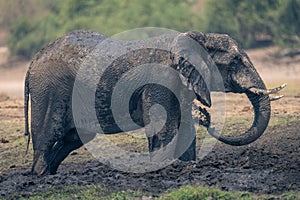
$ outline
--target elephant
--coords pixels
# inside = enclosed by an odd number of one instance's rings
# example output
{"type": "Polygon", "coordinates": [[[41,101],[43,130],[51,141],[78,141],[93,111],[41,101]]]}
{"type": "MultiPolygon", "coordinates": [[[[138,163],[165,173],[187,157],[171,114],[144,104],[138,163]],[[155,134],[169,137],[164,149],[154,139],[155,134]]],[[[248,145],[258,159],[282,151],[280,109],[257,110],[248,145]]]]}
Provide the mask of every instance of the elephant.
{"type": "MultiPolygon", "coordinates": [[[[31,62],[25,78],[25,105],[25,135],[28,135],[28,145],[32,136],[34,155],[31,173],[40,175],[49,174],[55,174],[60,164],[70,153],[95,137],[95,133],[87,128],[77,126],[74,117],[72,102],[72,95],[75,82],[80,67],[89,54],[108,37],[95,31],[76,30],[65,35],[50,43],[35,55],[31,62]],[[29,128],[29,99],[31,104],[31,132],[29,128]],[[78,132],[86,132],[86,141],[82,141],[78,132]]],[[[180,125],[190,126],[192,119],[191,115],[192,103],[194,97],[205,106],[211,107],[210,91],[221,91],[220,88],[208,87],[204,79],[209,79],[209,73],[200,74],[188,60],[164,50],[158,49],[145,48],[131,51],[117,58],[106,70],[107,75],[97,81],[95,97],[95,107],[97,118],[102,126],[103,133],[108,134],[118,133],[123,131],[115,122],[110,109],[111,103],[109,97],[114,86],[112,82],[126,66],[124,63],[131,65],[146,63],[162,63],[179,72],[171,78],[175,88],[180,91],[190,86],[189,90],[180,94],[184,96],[188,96],[186,106],[187,113],[180,113],[180,104],[175,96],[166,87],[155,84],[147,84],[138,88],[131,97],[129,107],[130,114],[134,122],[142,127],[150,123],[149,111],[153,105],[160,104],[169,112],[164,127],[156,134],[148,136],[149,151],[153,152],[171,141],[180,125]],[[189,115],[186,121],[180,121],[180,115],[189,115]],[[113,74],[116,70],[118,74],[113,74]]],[[[212,59],[221,75],[224,92],[228,92],[246,94],[253,106],[255,114],[253,123],[249,130],[237,136],[226,136],[219,133],[210,126],[209,115],[206,110],[202,109],[206,116],[206,122],[202,122],[212,136],[227,144],[236,146],[245,145],[253,142],[261,136],[267,127],[270,117],[270,101],[279,99],[283,96],[270,97],[269,95],[277,92],[282,89],[285,85],[268,90],[243,48],[234,40],[226,34],[206,33],[191,31],[179,35],[190,38],[202,47],[212,59]]],[[[195,141],[195,129],[189,128],[191,133],[187,133],[192,139],[187,148],[176,156],[179,160],[187,161],[196,160],[195,141]]],[[[189,46],[184,47],[184,52],[189,55],[189,46]]],[[[184,140],[185,136],[181,135],[179,141],[184,140]]],[[[111,45],[116,44],[112,39],[111,45]]],[[[163,42],[158,40],[157,45],[163,42]]]]}

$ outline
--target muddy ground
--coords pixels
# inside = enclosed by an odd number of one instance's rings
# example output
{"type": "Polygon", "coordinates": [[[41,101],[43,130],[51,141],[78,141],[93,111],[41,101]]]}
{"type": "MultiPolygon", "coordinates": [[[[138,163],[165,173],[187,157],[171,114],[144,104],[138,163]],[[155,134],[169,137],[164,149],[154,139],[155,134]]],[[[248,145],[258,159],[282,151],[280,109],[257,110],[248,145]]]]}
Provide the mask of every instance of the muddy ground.
{"type": "MultiPolygon", "coordinates": [[[[288,191],[300,191],[300,89],[300,56],[273,58],[274,53],[279,51],[276,47],[266,49],[252,50],[248,51],[251,58],[269,88],[287,81],[288,87],[281,93],[286,96],[282,99],[272,103],[272,118],[268,129],[260,139],[250,145],[239,147],[232,147],[218,142],[214,148],[204,159],[191,163],[185,163],[177,161],[167,167],[154,172],[140,174],[128,173],[115,170],[99,162],[91,156],[85,148],[81,148],[67,158],[59,168],[58,174],[39,177],[29,174],[32,156],[32,147],[28,156],[24,156],[26,138],[22,136],[23,120],[23,111],[21,95],[22,89],[22,78],[25,72],[24,67],[16,67],[12,69],[0,69],[2,77],[0,81],[2,92],[0,96],[0,123],[5,124],[0,127],[0,150],[7,153],[0,153],[0,161],[4,163],[0,168],[0,197],[5,198],[13,194],[21,194],[26,197],[33,193],[47,191],[52,188],[60,188],[70,185],[80,185],[99,184],[110,188],[114,191],[130,189],[144,191],[156,197],[167,190],[185,185],[200,185],[217,187],[223,190],[246,191],[258,193],[282,193],[288,191]],[[20,145],[14,145],[13,138],[18,138],[22,141],[20,145]],[[12,130],[7,133],[5,125],[12,130]],[[15,123],[18,128],[11,128],[15,123]],[[22,160],[17,162],[16,157],[22,160]],[[12,134],[11,137],[5,134],[12,134]],[[10,83],[15,83],[14,87],[10,83]],[[19,152],[14,155],[14,151],[19,152]]],[[[253,112],[248,101],[240,95],[227,95],[227,119],[229,123],[224,128],[229,131],[243,130],[246,124],[237,119],[242,118],[250,123],[253,112]]],[[[197,138],[197,142],[201,145],[201,138],[197,138]]]]}
{"type": "Polygon", "coordinates": [[[275,126],[266,133],[259,141],[252,145],[245,147],[232,147],[221,144],[217,145],[211,153],[202,160],[194,163],[188,163],[176,162],[169,166],[158,171],[142,174],[125,173],[113,169],[100,163],[93,159],[82,162],[71,162],[62,164],[57,175],[49,175],[42,177],[27,174],[29,166],[20,166],[16,168],[8,170],[0,175],[0,193],[2,197],[12,194],[20,193],[27,197],[33,193],[47,191],[51,188],[59,188],[71,185],[101,184],[114,190],[123,190],[130,189],[148,192],[155,196],[169,189],[177,188],[183,185],[197,185],[214,186],[226,190],[248,191],[258,193],[280,193],[292,190],[296,191],[300,191],[299,146],[299,136],[298,131],[300,127],[298,123],[293,123],[288,127],[275,126]],[[279,134],[284,130],[284,135],[279,134]]]}

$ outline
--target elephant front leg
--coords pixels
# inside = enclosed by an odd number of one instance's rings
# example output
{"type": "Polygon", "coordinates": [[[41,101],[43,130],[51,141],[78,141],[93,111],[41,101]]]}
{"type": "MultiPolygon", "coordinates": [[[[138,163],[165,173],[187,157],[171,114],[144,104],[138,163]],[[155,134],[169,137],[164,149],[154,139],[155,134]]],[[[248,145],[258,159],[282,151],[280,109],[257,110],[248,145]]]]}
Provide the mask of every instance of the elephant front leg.
{"type": "Polygon", "coordinates": [[[148,142],[150,157],[151,161],[156,162],[160,162],[169,161],[175,159],[174,155],[176,143],[177,143],[176,139],[174,132],[176,132],[176,129],[171,132],[166,131],[166,129],[164,129],[159,132],[155,134],[150,137],[148,137],[148,142]]]}
{"type": "Polygon", "coordinates": [[[196,159],[196,139],[194,136],[194,140],[193,138],[191,145],[188,148],[179,158],[179,160],[184,161],[195,161],[196,159]]]}
{"type": "Polygon", "coordinates": [[[148,138],[148,142],[150,155],[150,160],[157,162],[163,162],[169,160],[179,159],[183,161],[196,161],[196,139],[195,130],[192,117],[188,118],[181,122],[178,115],[169,115],[162,129],[160,129],[162,123],[156,123],[154,118],[146,127],[146,133],[148,138]]]}
{"type": "Polygon", "coordinates": [[[158,128],[162,126],[156,125],[160,123],[152,123],[146,126],[146,133],[148,137],[148,141],[150,156],[151,161],[156,162],[163,162],[172,160],[176,159],[181,155],[176,155],[177,151],[178,137],[178,130],[179,124],[178,126],[179,120],[176,118],[169,118],[165,123],[162,128],[158,128]]]}
{"type": "Polygon", "coordinates": [[[148,142],[150,155],[151,160],[157,162],[162,162],[168,160],[178,159],[184,161],[196,161],[196,137],[190,124],[185,126],[189,126],[184,130],[187,132],[180,133],[176,127],[171,130],[167,131],[167,129],[162,130],[156,134],[148,138],[148,142]]]}
{"type": "Polygon", "coordinates": [[[195,161],[196,159],[196,137],[195,132],[196,134],[195,128],[192,122],[193,122],[192,118],[190,121],[184,122],[181,123],[180,126],[178,133],[178,137],[176,146],[175,153],[176,158],[179,158],[179,160],[184,161],[195,161]]]}

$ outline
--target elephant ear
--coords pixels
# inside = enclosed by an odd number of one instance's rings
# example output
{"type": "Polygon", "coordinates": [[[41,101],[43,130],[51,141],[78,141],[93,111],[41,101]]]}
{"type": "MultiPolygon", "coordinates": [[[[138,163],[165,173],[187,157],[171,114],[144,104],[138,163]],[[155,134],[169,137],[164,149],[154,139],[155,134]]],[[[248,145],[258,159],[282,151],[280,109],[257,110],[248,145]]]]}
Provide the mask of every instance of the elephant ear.
{"type": "Polygon", "coordinates": [[[210,85],[210,70],[207,63],[208,59],[208,55],[204,49],[194,40],[185,34],[180,34],[175,38],[171,47],[172,57],[172,63],[175,67],[175,68],[179,73],[183,84],[187,86],[191,90],[193,90],[196,95],[197,99],[204,105],[209,107],[211,106],[210,85]]]}

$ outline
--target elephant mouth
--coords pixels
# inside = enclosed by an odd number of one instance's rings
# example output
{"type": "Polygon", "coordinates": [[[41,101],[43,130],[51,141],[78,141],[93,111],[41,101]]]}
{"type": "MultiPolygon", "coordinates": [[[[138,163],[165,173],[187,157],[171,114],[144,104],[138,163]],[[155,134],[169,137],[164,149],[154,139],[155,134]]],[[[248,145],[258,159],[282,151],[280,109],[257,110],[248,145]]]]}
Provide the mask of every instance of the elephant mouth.
{"type": "Polygon", "coordinates": [[[210,135],[223,142],[230,145],[237,146],[246,145],[251,143],[258,139],[263,133],[267,127],[270,119],[270,115],[271,111],[270,101],[278,100],[284,96],[282,95],[269,97],[270,94],[274,94],[278,92],[284,88],[286,84],[280,86],[273,89],[255,88],[251,88],[246,91],[245,92],[254,109],[254,119],[251,127],[246,131],[236,136],[223,135],[218,132],[210,126],[210,117],[208,113],[205,109],[201,108],[203,112],[207,119],[203,121],[200,120],[200,124],[206,127],[210,135]]]}
{"type": "Polygon", "coordinates": [[[210,127],[211,119],[210,113],[206,110],[207,109],[203,107],[197,103],[194,102],[193,106],[194,110],[197,110],[197,113],[195,118],[198,120],[199,125],[201,125],[207,128],[209,128],[210,127]]]}

